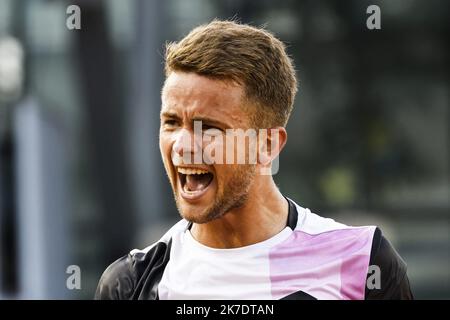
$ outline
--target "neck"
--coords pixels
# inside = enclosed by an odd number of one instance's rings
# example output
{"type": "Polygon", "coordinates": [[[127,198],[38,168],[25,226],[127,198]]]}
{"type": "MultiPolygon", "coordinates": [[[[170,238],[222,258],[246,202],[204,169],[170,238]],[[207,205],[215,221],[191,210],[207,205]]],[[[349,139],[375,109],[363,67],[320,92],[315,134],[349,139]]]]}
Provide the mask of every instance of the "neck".
{"type": "Polygon", "coordinates": [[[258,176],[255,180],[250,189],[248,200],[242,207],[231,210],[221,217],[205,224],[194,224],[191,230],[192,236],[201,243],[209,247],[226,249],[227,248],[235,248],[254,244],[268,239],[279,233],[286,227],[288,214],[288,203],[276,186],[271,176],[258,176]]]}

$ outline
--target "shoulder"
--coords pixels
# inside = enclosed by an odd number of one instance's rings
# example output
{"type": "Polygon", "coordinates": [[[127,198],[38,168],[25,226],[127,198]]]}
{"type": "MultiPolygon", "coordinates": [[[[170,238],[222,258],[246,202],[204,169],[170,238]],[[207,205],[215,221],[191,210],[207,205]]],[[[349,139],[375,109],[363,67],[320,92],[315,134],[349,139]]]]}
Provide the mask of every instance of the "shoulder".
{"type": "Polygon", "coordinates": [[[369,255],[374,235],[377,228],[376,226],[349,226],[336,221],[330,218],[326,218],[311,212],[310,210],[297,205],[296,206],[298,214],[298,219],[296,227],[294,231],[301,234],[305,237],[310,239],[314,239],[319,242],[324,243],[337,241],[336,245],[340,244],[347,247],[351,243],[355,244],[359,243],[361,248],[363,248],[365,253],[369,255]]]}
{"type": "Polygon", "coordinates": [[[407,265],[389,241],[384,236],[379,228],[377,228],[374,235],[371,250],[370,263],[365,294],[365,298],[369,300],[376,299],[413,299],[408,277],[407,274],[407,265]]]}
{"type": "Polygon", "coordinates": [[[410,287],[406,272],[407,268],[406,264],[388,240],[384,237],[380,228],[376,226],[361,226],[355,227],[346,225],[313,213],[308,209],[303,208],[297,205],[298,219],[295,231],[299,234],[298,239],[307,242],[308,246],[314,246],[324,252],[342,261],[341,273],[340,275],[343,287],[341,293],[349,298],[368,299],[412,299],[410,287]],[[381,274],[379,278],[373,276],[377,273],[381,274]],[[370,283],[373,279],[378,283],[370,283]]]}
{"type": "MultiPolygon", "coordinates": [[[[147,278],[158,277],[159,273],[162,273],[161,267],[164,267],[169,258],[172,237],[187,227],[187,221],[181,220],[165,233],[163,237],[151,245],[141,250],[137,249],[132,250],[127,254],[118,259],[108,266],[100,278],[95,295],[95,299],[108,300],[118,300],[135,299],[138,293],[137,290],[139,286],[144,285],[150,286],[147,278]],[[140,281],[145,278],[146,281],[140,281]]],[[[154,299],[157,294],[153,291],[154,299]]],[[[155,282],[160,279],[154,279],[155,282]]]]}

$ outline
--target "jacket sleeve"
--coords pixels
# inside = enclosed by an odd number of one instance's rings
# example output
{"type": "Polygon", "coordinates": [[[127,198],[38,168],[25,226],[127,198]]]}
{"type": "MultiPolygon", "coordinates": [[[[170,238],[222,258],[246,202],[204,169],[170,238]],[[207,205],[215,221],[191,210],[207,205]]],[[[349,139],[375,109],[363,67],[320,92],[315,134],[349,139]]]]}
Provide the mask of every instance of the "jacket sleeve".
{"type": "Polygon", "coordinates": [[[132,273],[130,271],[131,255],[126,255],[112,263],[104,272],[99,280],[94,299],[97,300],[127,300],[131,298],[134,290],[134,281],[132,273]]]}
{"type": "Polygon", "coordinates": [[[371,256],[369,266],[369,271],[374,270],[374,272],[379,272],[379,285],[369,285],[374,276],[369,272],[366,285],[365,294],[365,300],[412,300],[413,298],[407,273],[407,268],[406,264],[387,239],[382,234],[381,230],[377,228],[374,234],[372,245],[371,256]]]}

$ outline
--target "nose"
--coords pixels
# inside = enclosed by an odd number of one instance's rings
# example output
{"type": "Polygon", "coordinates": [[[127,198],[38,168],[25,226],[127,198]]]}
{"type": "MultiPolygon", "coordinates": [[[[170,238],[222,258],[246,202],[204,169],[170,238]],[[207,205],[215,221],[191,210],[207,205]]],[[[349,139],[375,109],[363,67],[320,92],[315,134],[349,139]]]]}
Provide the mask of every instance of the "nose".
{"type": "Polygon", "coordinates": [[[196,155],[201,154],[201,137],[198,137],[189,130],[185,129],[181,129],[178,133],[176,137],[172,148],[174,153],[178,156],[182,157],[184,161],[187,164],[185,161],[189,159],[193,154],[197,159],[196,155]]]}

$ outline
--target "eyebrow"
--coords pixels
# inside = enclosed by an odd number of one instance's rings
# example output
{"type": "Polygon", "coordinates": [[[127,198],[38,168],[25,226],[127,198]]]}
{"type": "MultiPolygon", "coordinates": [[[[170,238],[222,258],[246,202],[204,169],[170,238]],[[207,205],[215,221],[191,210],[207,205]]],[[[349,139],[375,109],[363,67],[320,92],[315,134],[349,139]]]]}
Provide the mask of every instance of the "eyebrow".
{"type": "Polygon", "coordinates": [[[162,117],[169,118],[180,119],[180,117],[175,113],[167,111],[163,111],[165,112],[161,112],[160,117],[161,115],[161,119],[162,117]]]}
{"type": "Polygon", "coordinates": [[[230,126],[225,123],[218,120],[206,117],[195,117],[191,120],[196,121],[201,121],[204,123],[211,125],[213,125],[226,128],[230,128],[230,126]]]}
{"type": "MultiPolygon", "coordinates": [[[[200,116],[197,116],[192,119],[192,121],[200,121],[207,124],[211,125],[215,125],[226,128],[231,128],[230,126],[223,122],[212,118],[200,116]]],[[[168,111],[165,111],[161,113],[161,117],[175,119],[179,120],[181,119],[176,113],[168,111]]]]}

